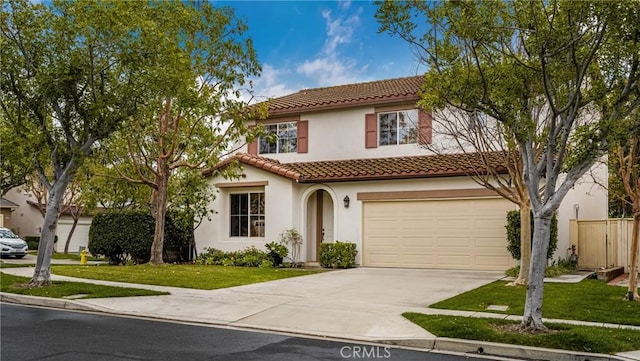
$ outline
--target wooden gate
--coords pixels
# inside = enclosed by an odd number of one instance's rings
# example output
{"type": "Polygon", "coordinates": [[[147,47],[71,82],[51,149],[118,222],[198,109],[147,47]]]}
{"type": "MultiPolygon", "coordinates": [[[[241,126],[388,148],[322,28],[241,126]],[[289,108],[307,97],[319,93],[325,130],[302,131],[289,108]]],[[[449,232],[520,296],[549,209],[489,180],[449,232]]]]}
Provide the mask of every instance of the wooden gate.
{"type": "Polygon", "coordinates": [[[570,220],[570,243],[577,246],[577,252],[579,256],[578,268],[593,269],[621,266],[625,267],[626,273],[630,264],[630,253],[632,230],[632,219],[610,219],[606,220],[570,220]]]}

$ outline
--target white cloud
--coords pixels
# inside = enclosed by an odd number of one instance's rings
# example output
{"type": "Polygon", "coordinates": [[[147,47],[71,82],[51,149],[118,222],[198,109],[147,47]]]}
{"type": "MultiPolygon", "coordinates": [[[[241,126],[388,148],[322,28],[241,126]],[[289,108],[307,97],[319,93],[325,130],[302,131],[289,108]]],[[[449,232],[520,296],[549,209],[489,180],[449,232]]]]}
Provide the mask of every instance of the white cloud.
{"type": "MultiPolygon", "coordinates": [[[[360,23],[360,15],[363,9],[359,8],[354,14],[346,15],[333,16],[331,10],[326,10],[322,12],[322,16],[325,20],[327,37],[322,50],[317,58],[306,60],[297,67],[297,72],[313,79],[318,85],[325,86],[357,82],[362,80],[361,77],[368,65],[359,66],[355,59],[341,55],[338,47],[350,44],[355,30],[360,23]]],[[[344,2],[339,4],[343,10],[347,10],[350,6],[350,2],[344,2]]]]}
{"type": "Polygon", "coordinates": [[[289,73],[286,69],[278,69],[268,64],[264,64],[260,78],[253,79],[253,92],[256,99],[253,101],[263,101],[271,97],[276,97],[296,92],[298,90],[290,89],[284,81],[284,77],[289,73]]]}

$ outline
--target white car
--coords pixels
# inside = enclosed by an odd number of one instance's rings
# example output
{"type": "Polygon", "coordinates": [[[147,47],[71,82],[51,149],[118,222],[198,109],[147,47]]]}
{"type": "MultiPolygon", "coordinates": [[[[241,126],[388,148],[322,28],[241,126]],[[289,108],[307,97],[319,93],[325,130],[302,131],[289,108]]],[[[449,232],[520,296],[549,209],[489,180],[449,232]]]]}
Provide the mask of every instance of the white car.
{"type": "Polygon", "coordinates": [[[2,257],[6,257],[13,256],[16,258],[23,258],[27,254],[28,248],[27,243],[16,235],[10,230],[6,228],[0,227],[0,233],[1,255],[2,257]]]}

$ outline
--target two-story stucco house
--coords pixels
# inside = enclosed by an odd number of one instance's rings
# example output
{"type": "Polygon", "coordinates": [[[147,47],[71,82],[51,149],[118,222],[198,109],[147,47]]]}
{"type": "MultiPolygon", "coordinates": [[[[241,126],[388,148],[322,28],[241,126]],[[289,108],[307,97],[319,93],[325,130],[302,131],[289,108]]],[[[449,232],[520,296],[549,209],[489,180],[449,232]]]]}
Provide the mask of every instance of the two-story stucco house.
{"type": "MultiPolygon", "coordinates": [[[[276,240],[282,231],[295,227],[303,236],[302,261],[317,262],[320,242],[347,241],[357,243],[357,261],[361,266],[495,270],[503,270],[515,264],[506,248],[505,224],[507,211],[516,208],[513,204],[479,186],[465,174],[465,168],[473,163],[473,155],[456,154],[434,155],[424,147],[424,143],[440,141],[432,128],[432,115],[417,109],[422,77],[411,77],[304,90],[269,101],[269,117],[259,122],[278,137],[274,144],[262,139],[241,148],[239,153],[222,163],[238,160],[243,168],[241,179],[229,180],[209,175],[210,183],[219,189],[218,197],[210,205],[217,213],[196,230],[196,242],[200,250],[208,246],[224,250],[237,250],[252,245],[263,249],[265,243],[276,240]]],[[[568,220],[575,217],[576,203],[580,206],[581,218],[606,218],[606,191],[595,191],[585,182],[584,186],[578,184],[561,207],[558,256],[565,257],[568,246],[568,220]]]]}

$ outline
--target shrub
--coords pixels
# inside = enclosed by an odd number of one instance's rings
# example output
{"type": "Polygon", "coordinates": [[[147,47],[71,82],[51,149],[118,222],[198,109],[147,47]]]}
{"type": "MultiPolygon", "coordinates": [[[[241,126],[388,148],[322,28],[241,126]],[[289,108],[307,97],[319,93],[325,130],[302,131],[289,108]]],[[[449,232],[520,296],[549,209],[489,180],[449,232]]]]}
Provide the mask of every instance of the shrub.
{"type": "Polygon", "coordinates": [[[235,266],[258,267],[263,267],[267,263],[271,266],[271,260],[267,252],[258,249],[254,246],[250,246],[240,251],[232,251],[226,252],[213,248],[207,248],[201,253],[196,261],[197,264],[210,265],[235,266]]]}
{"type": "MultiPolygon", "coordinates": [[[[40,236],[25,236],[23,241],[27,242],[28,248],[30,250],[37,250],[39,246],[39,244],[40,236]]],[[[58,238],[57,234],[54,238],[54,243],[57,243],[58,239],[58,238]]]]}
{"type": "Polygon", "coordinates": [[[265,245],[268,251],[268,255],[271,261],[271,265],[274,267],[278,267],[282,265],[284,259],[288,254],[288,250],[286,246],[282,244],[275,242],[270,242],[265,245]]]}
{"type": "MultiPolygon", "coordinates": [[[[514,259],[519,260],[521,259],[520,240],[520,210],[512,210],[507,213],[507,224],[505,227],[507,231],[507,248],[514,259]]],[[[549,243],[547,253],[547,259],[551,259],[557,247],[558,237],[558,225],[557,216],[554,214],[551,221],[551,230],[549,243]]],[[[533,214],[531,217],[531,221],[532,239],[533,237],[533,214]]]]}
{"type": "MultiPolygon", "coordinates": [[[[89,242],[88,247],[90,252],[95,255],[103,255],[108,258],[110,264],[125,264],[130,260],[138,264],[148,262],[150,258],[151,246],[153,242],[155,227],[155,221],[150,212],[139,210],[127,210],[101,213],[94,216],[89,232],[89,242]]],[[[165,221],[165,230],[164,247],[175,246],[188,246],[193,234],[193,228],[178,227],[172,219],[172,212],[168,212],[165,221]]]]}
{"type": "Polygon", "coordinates": [[[331,268],[350,268],[355,267],[355,260],[357,253],[356,244],[348,242],[341,242],[337,241],[334,243],[322,243],[320,246],[320,263],[322,267],[331,268]]]}

